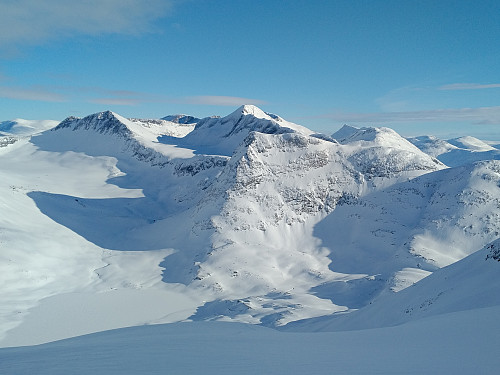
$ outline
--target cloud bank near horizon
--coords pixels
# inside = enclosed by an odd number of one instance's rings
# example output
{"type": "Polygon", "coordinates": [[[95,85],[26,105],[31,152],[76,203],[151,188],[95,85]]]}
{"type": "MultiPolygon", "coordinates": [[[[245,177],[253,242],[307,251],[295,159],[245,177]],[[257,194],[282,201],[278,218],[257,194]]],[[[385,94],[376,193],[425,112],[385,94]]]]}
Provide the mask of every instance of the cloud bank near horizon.
{"type": "Polygon", "coordinates": [[[43,102],[64,102],[68,100],[66,96],[56,92],[47,89],[42,87],[18,87],[0,86],[0,98],[4,98],[18,100],[42,101],[43,102]]]}
{"type": "Polygon", "coordinates": [[[468,108],[458,108],[416,111],[388,112],[370,113],[344,113],[340,112],[327,114],[319,117],[326,118],[340,122],[353,123],[378,123],[382,124],[400,122],[408,123],[417,122],[469,122],[480,125],[500,125],[500,106],[494,106],[490,107],[468,108]]]}
{"type": "Polygon", "coordinates": [[[82,100],[88,103],[104,105],[134,106],[146,103],[164,103],[215,106],[240,106],[245,104],[262,105],[268,104],[266,100],[233,96],[210,95],[188,96],[181,97],[157,95],[129,90],[112,90],[99,87],[41,86],[33,87],[0,85],[0,98],[47,102],[69,102],[73,100],[82,100]]]}

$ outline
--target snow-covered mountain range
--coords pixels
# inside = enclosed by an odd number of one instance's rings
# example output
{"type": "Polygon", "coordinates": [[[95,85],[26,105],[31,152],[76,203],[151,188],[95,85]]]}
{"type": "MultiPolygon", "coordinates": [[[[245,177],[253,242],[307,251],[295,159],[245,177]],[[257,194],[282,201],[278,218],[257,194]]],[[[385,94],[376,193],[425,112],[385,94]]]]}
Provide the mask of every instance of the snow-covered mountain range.
{"type": "Polygon", "coordinates": [[[242,322],[293,330],[335,330],[381,327],[439,314],[500,304],[499,296],[500,178],[500,150],[470,136],[446,141],[427,136],[405,139],[389,128],[357,128],[346,126],[331,135],[319,134],[248,104],[224,117],[197,118],[182,114],[153,120],[129,119],[108,111],[81,118],[70,117],[61,122],[2,122],[0,129],[0,284],[0,345],[7,346],[32,344],[103,330],[143,324],[215,320],[242,322]],[[52,311],[58,311],[58,319],[79,322],[51,330],[46,329],[52,311]],[[91,311],[92,319],[70,309],[81,304],[91,311]],[[105,318],[119,313],[120,319],[105,318]]]}
{"type": "Polygon", "coordinates": [[[500,150],[476,138],[469,136],[451,139],[446,141],[430,136],[422,136],[407,139],[423,151],[437,158],[448,166],[453,167],[484,160],[500,160],[500,150]]]}
{"type": "Polygon", "coordinates": [[[60,122],[52,120],[43,120],[39,121],[35,120],[16,119],[11,121],[4,121],[0,122],[0,137],[13,136],[28,136],[53,128],[60,122]]]}

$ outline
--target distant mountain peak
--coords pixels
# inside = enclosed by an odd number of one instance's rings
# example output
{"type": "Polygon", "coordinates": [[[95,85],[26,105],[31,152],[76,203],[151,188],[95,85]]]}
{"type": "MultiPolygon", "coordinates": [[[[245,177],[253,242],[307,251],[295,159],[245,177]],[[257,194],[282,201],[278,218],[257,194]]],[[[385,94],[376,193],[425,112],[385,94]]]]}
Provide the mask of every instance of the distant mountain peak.
{"type": "Polygon", "coordinates": [[[376,142],[383,142],[389,140],[397,140],[399,141],[404,139],[397,132],[392,129],[385,127],[366,127],[358,128],[348,125],[342,125],[344,126],[331,136],[336,139],[341,143],[350,143],[359,141],[376,142]]]}
{"type": "Polygon", "coordinates": [[[420,153],[420,150],[410,142],[392,129],[385,127],[370,127],[356,128],[345,125],[338,132],[333,134],[333,138],[337,139],[342,144],[352,144],[356,143],[365,144],[371,147],[376,146],[390,147],[403,150],[420,153]],[[340,132],[341,137],[338,136],[340,132]]]}
{"type": "Polygon", "coordinates": [[[169,115],[162,118],[162,120],[164,120],[175,123],[184,125],[197,123],[197,122],[201,119],[196,117],[184,114],[177,114],[173,115],[169,115]]]}
{"type": "Polygon", "coordinates": [[[58,126],[53,129],[55,131],[66,128],[70,128],[73,130],[83,129],[87,130],[91,129],[101,133],[118,133],[123,135],[126,134],[130,136],[131,132],[127,125],[130,121],[123,117],[109,110],[92,114],[83,118],[69,117],[62,121],[58,126]]]}
{"type": "Polygon", "coordinates": [[[358,131],[360,129],[355,127],[345,124],[339,130],[332,134],[332,138],[337,139],[335,140],[341,141],[347,138],[352,135],[358,131]]]}
{"type": "Polygon", "coordinates": [[[197,148],[198,152],[208,154],[215,154],[231,156],[236,147],[243,142],[250,132],[258,132],[268,134],[280,134],[285,133],[298,132],[302,134],[311,135],[312,131],[302,126],[287,121],[276,115],[270,115],[253,105],[243,105],[230,114],[222,118],[216,117],[205,118],[200,120],[196,125],[195,129],[184,138],[185,144],[197,148]]]}
{"type": "Polygon", "coordinates": [[[468,136],[451,139],[447,141],[431,136],[420,136],[407,139],[424,152],[438,159],[449,167],[454,167],[464,165],[482,160],[500,160],[500,151],[484,142],[474,137],[468,136]]]}
{"type": "Polygon", "coordinates": [[[232,113],[230,115],[226,116],[228,118],[239,117],[247,115],[251,115],[257,118],[263,119],[270,120],[273,118],[267,114],[255,105],[250,105],[246,104],[248,105],[243,105],[241,106],[232,113]]]}
{"type": "Polygon", "coordinates": [[[465,137],[460,137],[448,140],[448,143],[460,148],[466,149],[472,151],[490,151],[495,150],[495,148],[480,140],[474,137],[470,136],[463,136],[465,137]]]}

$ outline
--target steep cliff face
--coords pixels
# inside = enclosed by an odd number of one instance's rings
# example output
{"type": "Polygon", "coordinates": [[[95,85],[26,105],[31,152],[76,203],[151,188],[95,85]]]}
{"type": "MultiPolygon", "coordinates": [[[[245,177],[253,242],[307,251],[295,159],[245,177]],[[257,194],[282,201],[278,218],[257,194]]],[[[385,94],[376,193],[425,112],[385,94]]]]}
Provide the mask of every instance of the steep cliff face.
{"type": "MultiPolygon", "coordinates": [[[[266,134],[255,132],[250,134],[236,150],[218,178],[207,190],[199,206],[199,223],[205,223],[204,231],[211,231],[210,245],[204,254],[196,254],[198,271],[192,286],[214,289],[218,299],[231,301],[231,318],[254,322],[262,320],[268,324],[283,324],[305,314],[315,316],[326,311],[337,311],[346,309],[308,294],[308,289],[337,276],[328,269],[327,252],[317,247],[317,243],[311,235],[313,225],[337,205],[355,199],[363,189],[363,177],[344,158],[338,145],[299,133],[266,134]]],[[[213,317],[229,308],[225,302],[216,307],[211,303],[198,311],[197,318],[213,317]]],[[[165,262],[168,268],[168,257],[165,262]]]]}
{"type": "MultiPolygon", "coordinates": [[[[442,267],[462,259],[499,236],[499,165],[495,160],[451,169],[389,129],[345,127],[331,137],[316,133],[252,106],[243,106],[228,116],[197,119],[186,116],[175,116],[157,120],[127,119],[108,110],[79,119],[70,117],[54,128],[15,145],[6,144],[1,155],[22,155],[18,165],[41,165],[40,169],[55,174],[54,183],[32,184],[21,194],[24,200],[35,204],[34,218],[52,218],[51,224],[64,229],[71,238],[70,244],[91,244],[94,258],[89,264],[89,275],[98,275],[99,290],[120,285],[151,285],[147,282],[129,281],[137,278],[130,268],[120,268],[128,252],[134,252],[141,276],[146,275],[163,287],[179,288],[200,300],[192,319],[228,319],[274,326],[297,320],[363,308],[373,302],[404,289],[442,267]],[[95,266],[100,250],[109,267],[95,266]],[[152,258],[154,262],[149,276],[147,268],[152,258]]],[[[26,277],[25,297],[34,303],[45,295],[26,277]]],[[[48,271],[57,280],[67,279],[60,262],[48,271]]],[[[16,168],[15,180],[45,181],[41,176],[25,178],[16,168]]],[[[11,241],[12,256],[27,251],[11,241]]],[[[80,287],[75,278],[64,290],[80,287]]],[[[4,185],[5,193],[15,191],[4,185]]],[[[45,296],[56,292],[49,289],[45,296]]]]}
{"type": "MultiPolygon", "coordinates": [[[[320,136],[305,128],[264,112],[255,106],[242,106],[227,117],[199,119],[194,129],[181,138],[167,134],[161,123],[142,120],[128,120],[110,112],[96,114],[81,120],[68,119],[55,130],[67,129],[113,137],[122,141],[121,152],[154,166],[170,171],[170,177],[165,182],[176,201],[184,207],[183,225],[176,230],[184,234],[182,243],[173,240],[176,236],[166,225],[173,220],[167,213],[157,216],[155,227],[165,226],[164,234],[166,243],[180,251],[164,259],[164,281],[210,291],[213,299],[227,302],[220,303],[210,302],[196,313],[196,318],[204,319],[220,315],[230,315],[233,319],[270,324],[281,324],[305,316],[314,316],[347,309],[350,304],[309,294],[311,289],[334,283],[370,278],[371,274],[364,272],[339,273],[329,258],[329,248],[322,247],[313,233],[314,226],[338,206],[354,204],[361,197],[374,191],[431,171],[442,169],[443,165],[405,140],[392,130],[385,128],[350,129],[349,136],[339,142],[327,136],[320,136]],[[182,156],[192,151],[190,157],[178,157],[170,151],[172,147],[182,156]]],[[[392,272],[401,271],[394,265],[392,272]]]]}
{"type": "MultiPolygon", "coordinates": [[[[325,284],[370,278],[369,274],[361,272],[341,273],[330,263],[329,252],[313,235],[313,227],[338,206],[354,204],[359,198],[376,190],[419,175],[444,168],[442,164],[425,154],[390,130],[384,130],[390,137],[389,141],[382,136],[364,138],[362,144],[354,143],[340,144],[333,140],[322,139],[311,133],[286,129],[266,133],[251,131],[233,152],[227,164],[215,180],[206,190],[196,209],[196,230],[209,240],[206,248],[192,254],[190,263],[195,264],[193,286],[215,290],[218,299],[231,301],[229,312],[225,302],[217,307],[212,303],[198,311],[197,318],[215,317],[219,308],[236,319],[255,321],[262,319],[268,324],[283,324],[300,316],[314,316],[326,311],[336,312],[347,308],[343,305],[310,294],[310,290],[325,284]],[[377,169],[376,165],[384,166],[383,172],[377,169]],[[369,149],[370,158],[364,157],[369,149]],[[272,314],[269,306],[277,310],[272,314]]],[[[166,274],[174,268],[176,258],[165,259],[166,274]]],[[[393,272],[401,270],[394,265],[393,272]]],[[[259,124],[251,113],[252,121],[259,124]]],[[[240,123],[249,121],[237,119],[240,123]]],[[[227,133],[221,132],[223,138],[227,133]]]]}

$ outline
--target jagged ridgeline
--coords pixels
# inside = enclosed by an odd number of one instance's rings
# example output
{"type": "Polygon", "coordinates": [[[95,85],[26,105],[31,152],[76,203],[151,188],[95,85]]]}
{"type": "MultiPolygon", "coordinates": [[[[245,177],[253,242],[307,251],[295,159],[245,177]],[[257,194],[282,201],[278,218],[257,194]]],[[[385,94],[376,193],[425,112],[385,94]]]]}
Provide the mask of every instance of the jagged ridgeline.
{"type": "MultiPolygon", "coordinates": [[[[26,192],[42,213],[106,254],[105,262],[111,265],[129,252],[152,263],[141,261],[141,274],[161,274],[157,281],[172,286],[181,286],[200,299],[197,308],[188,318],[197,320],[226,319],[275,326],[299,320],[361,309],[402,291],[430,274],[475,252],[500,236],[500,167],[497,149],[484,147],[472,138],[445,141],[420,137],[407,140],[389,128],[357,128],[345,126],[333,135],[319,134],[249,104],[224,117],[197,118],[187,115],[175,115],[153,120],[129,119],[108,111],[81,118],[69,117],[51,129],[32,136],[29,142],[34,157],[53,158],[60,154],[69,160],[75,156],[105,166],[108,175],[100,184],[136,194],[127,198],[78,192],[78,187],[54,189],[37,188],[26,192]]],[[[94,282],[100,285],[122,279],[125,286],[130,275],[118,267],[107,267],[94,282]]],[[[33,303],[41,296],[35,293],[36,285],[27,279],[26,299],[33,303]]],[[[64,265],[59,263],[47,272],[62,282],[66,276],[57,270],[64,265]]],[[[89,272],[99,268],[93,260],[88,263],[89,272]]],[[[5,150],[14,150],[13,143],[6,142],[5,150]]],[[[75,279],[70,289],[83,287],[75,279]]]]}

